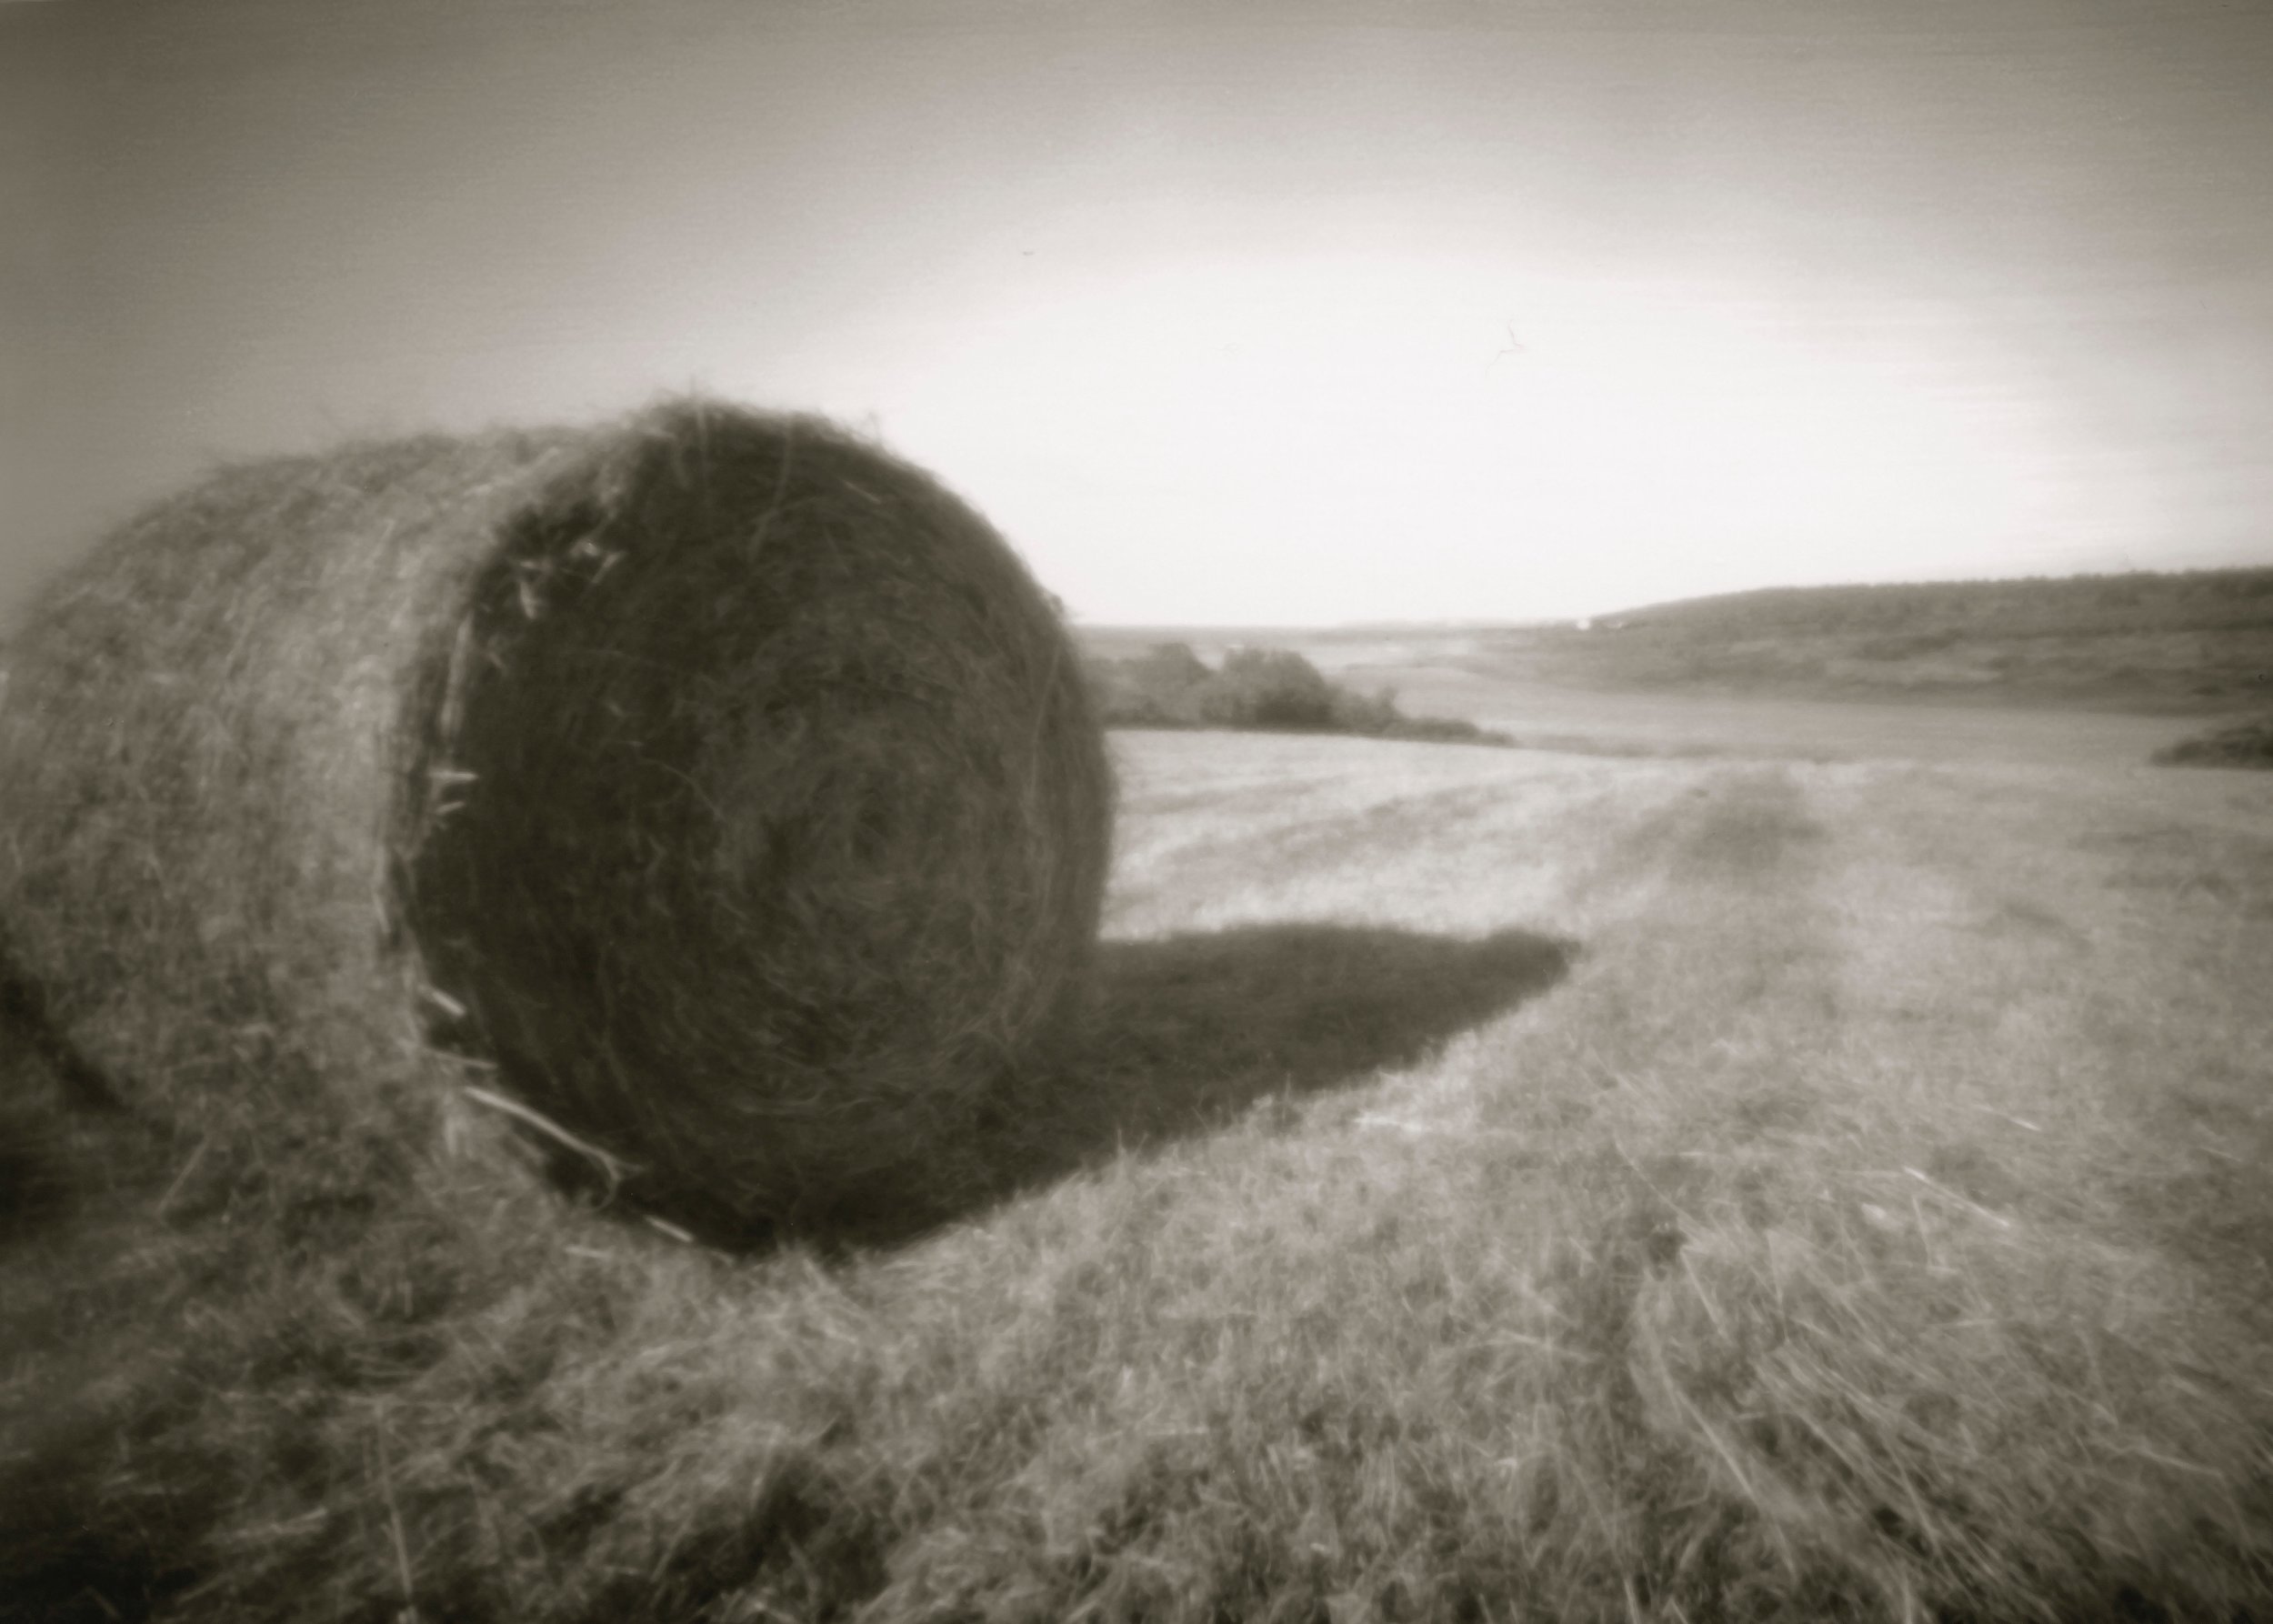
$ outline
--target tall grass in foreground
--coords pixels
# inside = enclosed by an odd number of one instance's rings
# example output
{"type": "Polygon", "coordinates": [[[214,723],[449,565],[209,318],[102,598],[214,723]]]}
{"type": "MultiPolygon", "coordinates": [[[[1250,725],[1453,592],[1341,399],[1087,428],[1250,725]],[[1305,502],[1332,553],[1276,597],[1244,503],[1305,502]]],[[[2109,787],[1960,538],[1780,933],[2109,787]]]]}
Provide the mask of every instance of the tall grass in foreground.
{"type": "MultiPolygon", "coordinates": [[[[901,1250],[830,1258],[796,1248],[740,1265],[535,1198],[436,1176],[365,1187],[362,1206],[280,1254],[164,1213],[165,1151],[109,1200],[56,1198],[0,1260],[15,1318],[0,1460],[0,1607],[19,1616],[256,1619],[2034,1619],[2273,1618],[2273,1321],[2266,1289],[2268,1013],[2251,969],[2273,948],[2273,844],[2198,778],[2138,786],[1849,768],[1777,771],[1177,737],[1134,750],[1120,928],[1158,936],[1100,1020],[1093,1102],[1187,1098],[1181,1124],[1125,1109],[1128,1144],[901,1250]],[[1497,921],[1579,938],[1584,953],[1558,987],[1545,951],[1395,934],[1177,930],[1320,912],[1466,930],[1497,921]]],[[[125,1162],[126,1129],[62,1116],[75,1134],[27,1148],[68,1189],[125,1162]]]]}

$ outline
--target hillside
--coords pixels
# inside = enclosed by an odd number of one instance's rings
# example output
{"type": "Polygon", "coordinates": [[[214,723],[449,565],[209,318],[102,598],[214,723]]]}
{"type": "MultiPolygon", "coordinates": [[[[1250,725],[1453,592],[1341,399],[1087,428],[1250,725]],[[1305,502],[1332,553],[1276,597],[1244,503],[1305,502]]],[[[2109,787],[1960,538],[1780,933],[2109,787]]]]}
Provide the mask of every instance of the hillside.
{"type": "Polygon", "coordinates": [[[1454,676],[1507,685],[1620,691],[2057,706],[2169,714],[2220,714],[2273,707],[2273,566],[2261,568],[1972,582],[1777,588],[1648,606],[1577,624],[1173,632],[1161,628],[1080,628],[1085,647],[1123,655],[1147,641],[1187,640],[1203,654],[1236,643],[1298,649],[1337,679],[1401,687],[1454,676]]]}
{"type": "Polygon", "coordinates": [[[2273,626],[2273,567],[2170,573],[2148,572],[1972,581],[1770,588],[1645,606],[1613,618],[1757,634],[1809,635],[1841,633],[1884,635],[1960,628],[2008,635],[2183,631],[2221,627],[2273,626]]]}
{"type": "Polygon", "coordinates": [[[1633,687],[1697,687],[1728,691],[2012,700],[2155,709],[2228,710],[2273,702],[2273,568],[1979,582],[1773,589],[1658,605],[1597,620],[1591,629],[1561,628],[1506,634],[1487,643],[1483,657],[1549,681],[1633,687]]]}

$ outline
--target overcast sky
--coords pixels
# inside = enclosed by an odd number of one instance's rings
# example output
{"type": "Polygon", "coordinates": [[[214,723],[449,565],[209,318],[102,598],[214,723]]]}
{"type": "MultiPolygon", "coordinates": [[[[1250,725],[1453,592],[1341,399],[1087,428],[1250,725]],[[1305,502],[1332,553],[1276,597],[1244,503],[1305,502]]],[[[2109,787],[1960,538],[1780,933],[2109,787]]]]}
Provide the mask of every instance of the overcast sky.
{"type": "Polygon", "coordinates": [[[604,415],[686,386],[866,426],[976,503],[1086,622],[1252,623],[1571,616],[1753,585],[2273,563],[2273,5],[2170,0],[1680,0],[1677,3],[1078,4],[1074,0],[896,0],[890,4],[534,0],[13,0],[0,16],[0,621],[101,529],[217,458],[312,447],[357,434],[604,415]]]}

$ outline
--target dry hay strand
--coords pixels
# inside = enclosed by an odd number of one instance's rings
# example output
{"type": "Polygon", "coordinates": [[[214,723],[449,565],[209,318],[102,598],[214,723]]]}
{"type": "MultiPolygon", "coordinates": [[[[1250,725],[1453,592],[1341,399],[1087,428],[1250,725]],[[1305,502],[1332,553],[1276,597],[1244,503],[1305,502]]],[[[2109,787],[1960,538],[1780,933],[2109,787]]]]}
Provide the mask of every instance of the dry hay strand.
{"type": "Polygon", "coordinates": [[[57,1030],[131,1102],[235,1166],[434,1148],[473,1098],[505,1102],[552,1148],[585,1144],[648,1203],[717,1231],[955,1203],[985,1182],[986,1134],[1036,1084],[1034,1059],[1073,1009],[1094,937],[1109,843],[1111,777],[1075,656],[1055,609],[995,531],[929,476],[825,423],[685,399],[595,428],[414,438],[232,468],[128,524],[46,596],[18,646],[0,728],[0,917],[57,1030]]]}

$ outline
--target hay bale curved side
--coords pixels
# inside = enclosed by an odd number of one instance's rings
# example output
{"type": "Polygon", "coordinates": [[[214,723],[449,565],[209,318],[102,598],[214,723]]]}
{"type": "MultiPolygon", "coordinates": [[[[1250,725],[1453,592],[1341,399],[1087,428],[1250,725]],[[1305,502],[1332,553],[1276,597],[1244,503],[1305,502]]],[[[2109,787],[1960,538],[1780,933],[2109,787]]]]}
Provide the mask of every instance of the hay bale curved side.
{"type": "Polygon", "coordinates": [[[431,1067],[404,1064],[421,978],[471,1013],[457,1033],[528,1106],[636,1164],[645,1198],[717,1228],[957,1198],[984,1175],[987,1121],[1016,1108],[1023,1060],[1070,1010],[1094,935],[1107,854],[1111,781],[1065,631],[1020,565],[982,519],[924,474],[826,426],[688,401],[596,430],[406,443],[235,470],[129,526],[56,595],[20,649],[0,749],[21,775],[0,792],[16,842],[0,897],[61,1021],[97,1063],[198,1132],[253,1139],[278,1122],[379,1121],[414,1139],[436,1128],[431,1067]],[[381,941],[381,891],[399,928],[381,941]]]}
{"type": "Polygon", "coordinates": [[[40,599],[16,640],[0,726],[0,911],[17,969],[39,987],[46,1018],[124,1099],[201,1153],[215,1199],[259,1201],[261,1181],[304,1186],[327,1160],[343,1188],[355,1184],[354,1162],[399,1162],[437,1128],[446,1099],[422,1052],[404,959],[385,950],[375,919],[395,787],[393,735],[429,627],[465,597],[495,526],[542,466],[570,456],[575,436],[504,434],[469,441],[431,436],[229,467],[118,528],[40,599]]]}

